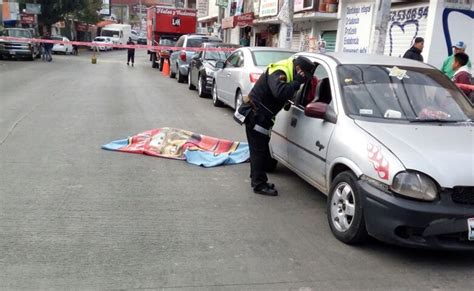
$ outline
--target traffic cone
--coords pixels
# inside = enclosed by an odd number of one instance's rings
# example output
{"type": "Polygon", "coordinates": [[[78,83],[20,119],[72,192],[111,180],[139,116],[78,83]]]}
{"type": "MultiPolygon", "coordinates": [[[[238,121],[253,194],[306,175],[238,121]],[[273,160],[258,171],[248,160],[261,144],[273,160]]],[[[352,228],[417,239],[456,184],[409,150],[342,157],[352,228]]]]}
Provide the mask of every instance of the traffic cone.
{"type": "Polygon", "coordinates": [[[163,68],[162,73],[164,76],[168,76],[170,74],[170,70],[169,61],[168,59],[165,59],[163,64],[163,68]]]}

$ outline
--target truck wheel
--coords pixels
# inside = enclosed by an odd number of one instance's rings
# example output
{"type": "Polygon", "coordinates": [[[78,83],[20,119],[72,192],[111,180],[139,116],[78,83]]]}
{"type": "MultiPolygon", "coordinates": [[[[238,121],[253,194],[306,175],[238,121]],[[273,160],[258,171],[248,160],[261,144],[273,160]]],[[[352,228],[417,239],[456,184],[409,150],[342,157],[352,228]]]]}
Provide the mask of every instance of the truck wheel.
{"type": "Polygon", "coordinates": [[[347,244],[353,244],[363,242],[367,237],[367,233],[366,229],[361,196],[358,188],[356,176],[351,171],[346,171],[337,175],[332,183],[327,202],[327,217],[332,232],[337,239],[347,244]]]}
{"type": "Polygon", "coordinates": [[[151,55],[152,68],[157,68],[158,64],[157,66],[156,59],[156,55],[157,54],[153,53],[151,55]]]}

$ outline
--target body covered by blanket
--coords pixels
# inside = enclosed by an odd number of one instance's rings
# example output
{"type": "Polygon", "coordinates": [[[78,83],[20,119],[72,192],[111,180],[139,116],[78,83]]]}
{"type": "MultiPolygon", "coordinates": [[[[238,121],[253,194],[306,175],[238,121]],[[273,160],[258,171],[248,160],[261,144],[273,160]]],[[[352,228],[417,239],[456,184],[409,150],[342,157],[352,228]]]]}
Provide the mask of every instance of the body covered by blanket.
{"type": "Polygon", "coordinates": [[[221,139],[195,133],[185,130],[165,127],[150,130],[137,134],[126,139],[117,140],[102,146],[103,149],[134,153],[139,153],[147,155],[163,157],[175,159],[186,160],[193,164],[209,167],[225,164],[232,164],[246,162],[249,158],[249,153],[248,144],[244,143],[221,139]]]}

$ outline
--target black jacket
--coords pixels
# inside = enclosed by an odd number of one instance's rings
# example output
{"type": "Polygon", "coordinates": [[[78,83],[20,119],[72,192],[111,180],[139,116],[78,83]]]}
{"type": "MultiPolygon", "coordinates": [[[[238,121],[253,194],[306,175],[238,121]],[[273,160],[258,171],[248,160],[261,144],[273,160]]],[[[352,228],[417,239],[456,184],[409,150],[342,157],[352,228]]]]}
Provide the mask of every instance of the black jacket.
{"type": "Polygon", "coordinates": [[[286,82],[286,76],[284,72],[280,70],[276,71],[269,75],[267,70],[258,80],[249,94],[250,97],[257,109],[257,114],[263,114],[266,118],[271,120],[283,107],[285,105],[286,101],[292,99],[294,95],[300,87],[301,83],[298,81],[294,80],[290,82],[286,82]]]}
{"type": "Polygon", "coordinates": [[[408,50],[406,51],[403,57],[404,58],[411,59],[423,62],[423,57],[421,54],[421,50],[413,46],[408,50]]]}

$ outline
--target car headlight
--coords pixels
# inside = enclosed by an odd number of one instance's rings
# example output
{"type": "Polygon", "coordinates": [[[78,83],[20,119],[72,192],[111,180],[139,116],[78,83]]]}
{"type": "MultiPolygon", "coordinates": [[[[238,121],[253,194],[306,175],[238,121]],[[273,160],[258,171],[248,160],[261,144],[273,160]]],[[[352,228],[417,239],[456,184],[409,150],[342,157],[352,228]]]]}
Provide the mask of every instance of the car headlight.
{"type": "Polygon", "coordinates": [[[394,177],[392,185],[391,190],[398,194],[416,199],[427,201],[432,201],[438,198],[438,190],[436,185],[433,180],[429,177],[421,173],[417,172],[400,172],[394,177]]]}

